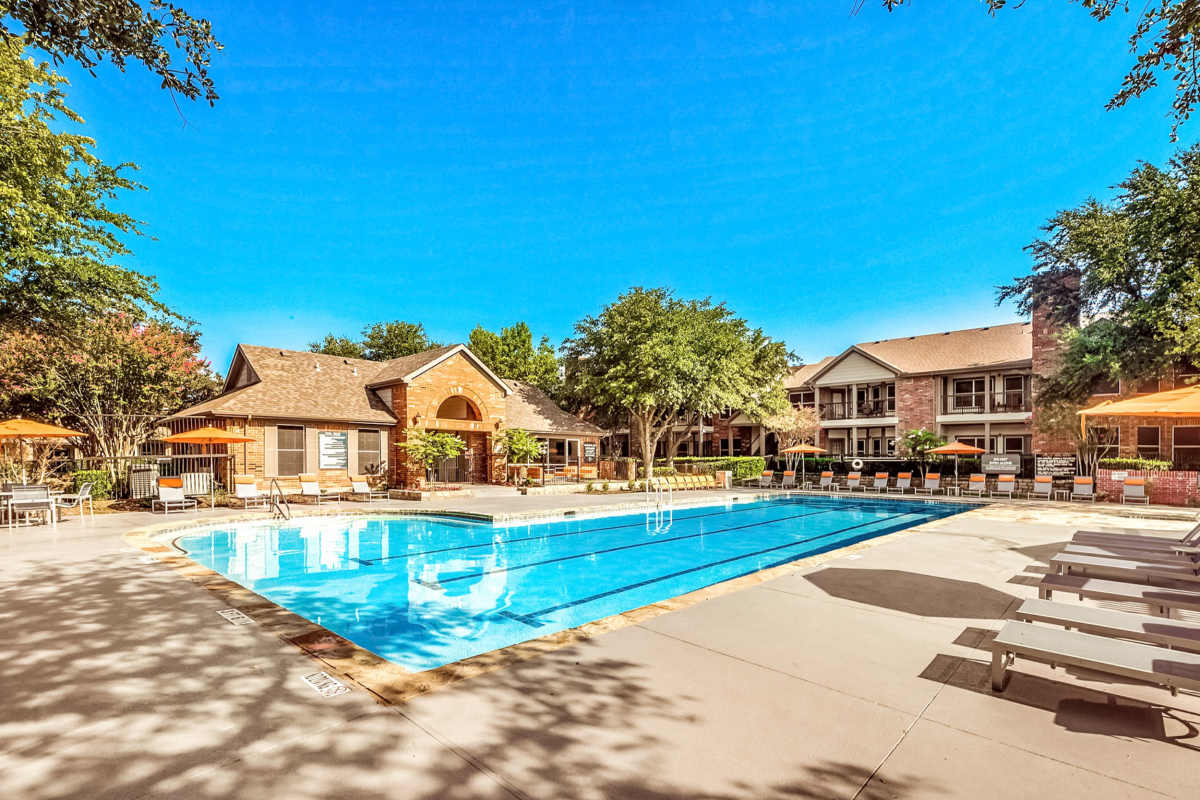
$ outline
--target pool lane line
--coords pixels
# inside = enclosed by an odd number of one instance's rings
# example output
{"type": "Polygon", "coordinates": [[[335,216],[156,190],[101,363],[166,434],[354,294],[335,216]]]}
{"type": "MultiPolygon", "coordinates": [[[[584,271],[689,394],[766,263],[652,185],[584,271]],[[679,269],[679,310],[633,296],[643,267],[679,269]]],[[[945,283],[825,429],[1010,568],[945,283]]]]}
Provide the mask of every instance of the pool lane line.
{"type": "MultiPolygon", "coordinates": [[[[665,538],[661,538],[627,544],[527,563],[487,569],[455,576],[437,581],[438,586],[463,580],[474,579],[489,575],[517,571],[550,564],[649,546],[656,544],[669,543],[778,523],[795,519],[834,512],[839,509],[825,509],[818,511],[781,517],[764,521],[665,538]]],[[[432,582],[422,581],[422,585],[432,587],[432,582]]],[[[884,521],[892,517],[883,517],[884,521]]]]}
{"type": "MultiPolygon", "coordinates": [[[[873,520],[837,530],[808,539],[783,544],[727,558],[660,576],[647,579],[558,605],[525,614],[520,614],[507,610],[499,611],[499,615],[517,621],[534,628],[541,627],[544,623],[537,618],[545,615],[666,580],[735,562],[743,559],[813,542],[880,522],[885,522],[916,514],[919,512],[908,512],[885,518],[873,520]]],[[[747,574],[794,561],[793,557],[754,569],[742,574],[747,574]]],[[[802,557],[815,554],[819,551],[812,553],[805,553],[802,557]]],[[[876,535],[883,535],[890,531],[883,531],[876,535]]],[[[891,526],[900,529],[906,526],[891,526]]],[[[730,576],[730,580],[741,576],[730,576]]]]}
{"type": "MultiPolygon", "coordinates": [[[[629,528],[643,527],[646,523],[642,520],[637,522],[540,535],[461,545],[387,556],[374,559],[352,559],[365,566],[371,566],[388,561],[485,547],[571,536],[629,528]]],[[[685,521],[727,514],[769,509],[771,500],[768,505],[748,504],[747,508],[726,509],[700,514],[674,516],[674,521],[685,521]]],[[[868,510],[870,505],[842,503],[835,508],[832,507],[828,510],[868,510]]],[[[804,505],[803,501],[794,502],[789,499],[784,505],[804,505]]]]}

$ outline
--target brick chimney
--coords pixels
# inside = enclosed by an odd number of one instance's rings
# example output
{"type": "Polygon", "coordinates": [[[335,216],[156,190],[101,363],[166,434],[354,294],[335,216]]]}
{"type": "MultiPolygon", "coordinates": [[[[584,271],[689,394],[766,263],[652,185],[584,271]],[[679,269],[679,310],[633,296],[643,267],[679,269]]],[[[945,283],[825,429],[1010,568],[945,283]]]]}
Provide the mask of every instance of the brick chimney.
{"type": "MultiPolygon", "coordinates": [[[[1039,431],[1037,424],[1038,402],[1041,379],[1057,371],[1061,347],[1058,336],[1065,326],[1078,324],[1078,307],[1066,311],[1039,304],[1032,309],[1032,393],[1033,407],[1032,418],[1033,424],[1032,445],[1034,453],[1040,455],[1075,455],[1075,443],[1069,436],[1049,434],[1039,431]]],[[[1063,286],[1077,291],[1080,279],[1077,274],[1062,277],[1063,286]]]]}

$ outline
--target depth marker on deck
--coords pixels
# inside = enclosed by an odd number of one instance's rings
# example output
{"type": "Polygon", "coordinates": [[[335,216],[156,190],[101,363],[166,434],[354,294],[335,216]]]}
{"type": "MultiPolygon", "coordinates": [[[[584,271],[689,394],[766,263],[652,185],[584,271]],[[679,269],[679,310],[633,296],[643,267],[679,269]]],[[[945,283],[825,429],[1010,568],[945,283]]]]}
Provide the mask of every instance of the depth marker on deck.
{"type": "Polygon", "coordinates": [[[254,620],[239,610],[231,608],[219,610],[216,613],[230,623],[237,626],[253,624],[254,620]]]}
{"type": "Polygon", "coordinates": [[[329,698],[335,697],[349,692],[350,689],[335,678],[324,672],[318,672],[303,677],[303,680],[315,691],[319,693],[322,697],[329,698]]]}

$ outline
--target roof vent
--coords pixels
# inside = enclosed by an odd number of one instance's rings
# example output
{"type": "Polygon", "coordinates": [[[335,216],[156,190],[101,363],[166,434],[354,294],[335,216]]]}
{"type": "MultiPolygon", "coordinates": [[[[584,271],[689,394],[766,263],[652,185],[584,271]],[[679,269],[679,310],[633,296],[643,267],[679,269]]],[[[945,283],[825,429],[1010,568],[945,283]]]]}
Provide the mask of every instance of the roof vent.
{"type": "Polygon", "coordinates": [[[321,367],[319,363],[319,362],[314,361],[314,367],[317,372],[321,371],[321,367]]]}
{"type": "Polygon", "coordinates": [[[352,374],[356,376],[358,375],[358,371],[356,367],[355,367],[353,368],[352,369],[352,374]]]}
{"type": "Polygon", "coordinates": [[[982,328],[980,329],[984,331],[985,331],[990,329],[990,326],[986,326],[982,328]]]}

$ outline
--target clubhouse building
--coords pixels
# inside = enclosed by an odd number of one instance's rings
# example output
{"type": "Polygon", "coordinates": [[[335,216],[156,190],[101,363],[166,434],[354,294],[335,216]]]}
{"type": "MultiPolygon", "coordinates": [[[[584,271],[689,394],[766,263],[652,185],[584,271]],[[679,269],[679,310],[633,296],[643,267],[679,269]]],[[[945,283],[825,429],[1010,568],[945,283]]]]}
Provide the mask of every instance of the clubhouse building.
{"type": "Polygon", "coordinates": [[[530,384],[498,377],[463,344],[451,345],[383,362],[241,344],[237,348],[219,396],[173,415],[166,423],[174,433],[210,425],[253,439],[247,444],[226,445],[229,464],[235,473],[294,481],[301,474],[314,474],[333,481],[351,474],[385,476],[390,486],[414,487],[425,477],[424,469],[410,463],[399,445],[413,429],[449,432],[459,435],[468,445],[463,455],[438,467],[436,479],[447,482],[504,483],[508,464],[499,437],[508,428],[522,428],[543,441],[543,460],[550,468],[580,475],[596,464],[604,430],[559,408],[546,394],[530,384]]]}

